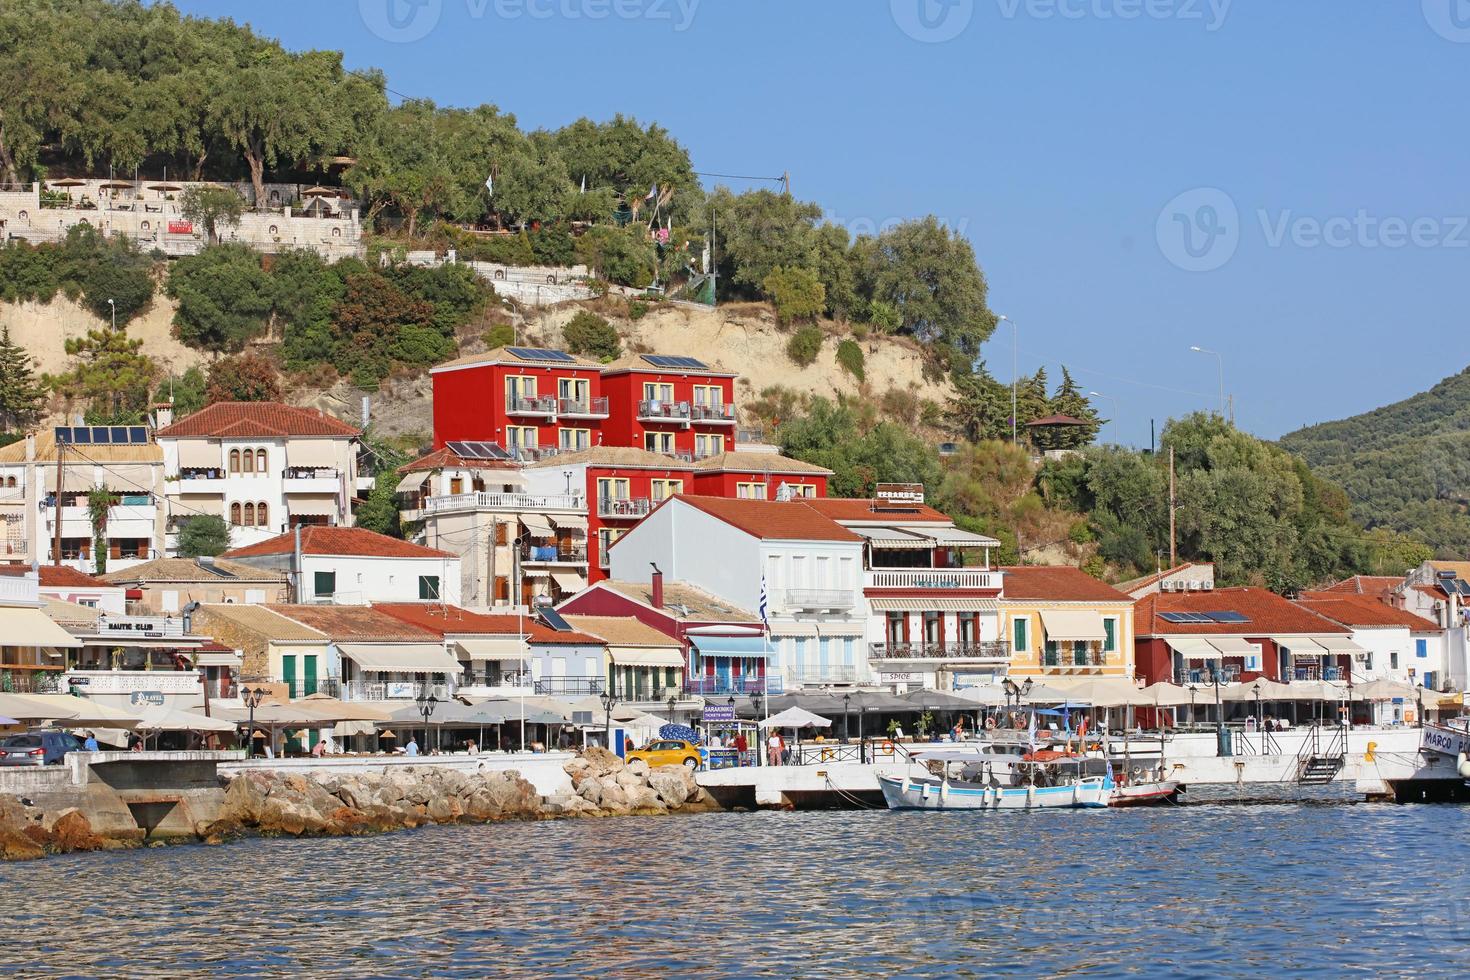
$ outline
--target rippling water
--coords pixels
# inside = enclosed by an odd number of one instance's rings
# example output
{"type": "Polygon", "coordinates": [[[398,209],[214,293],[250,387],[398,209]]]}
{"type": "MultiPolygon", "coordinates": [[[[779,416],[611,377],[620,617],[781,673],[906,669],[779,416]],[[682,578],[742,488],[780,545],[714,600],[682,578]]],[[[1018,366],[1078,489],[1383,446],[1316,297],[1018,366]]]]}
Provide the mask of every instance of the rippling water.
{"type": "Polygon", "coordinates": [[[1448,807],[1298,805],[1026,814],[760,813],[437,828],[365,839],[252,841],[221,847],[175,847],[0,866],[5,928],[0,944],[0,976],[603,977],[686,976],[977,976],[991,974],[1291,975],[1326,969],[1389,975],[1470,973],[1470,877],[1466,810],[1448,807]]]}

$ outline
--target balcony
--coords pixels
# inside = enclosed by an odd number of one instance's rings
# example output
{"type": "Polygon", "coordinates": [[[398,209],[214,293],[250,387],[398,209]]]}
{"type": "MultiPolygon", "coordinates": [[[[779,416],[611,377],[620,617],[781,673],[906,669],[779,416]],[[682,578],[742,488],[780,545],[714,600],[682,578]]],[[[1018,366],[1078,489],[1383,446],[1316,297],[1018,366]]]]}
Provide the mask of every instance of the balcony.
{"type": "Polygon", "coordinates": [[[426,515],[481,511],[503,512],[510,511],[584,511],[586,498],[581,494],[559,495],[534,495],[528,494],[475,492],[470,493],[429,497],[422,502],[421,512],[426,515]]]}
{"type": "Polygon", "coordinates": [[[639,402],[638,409],[638,422],[673,422],[688,425],[691,415],[691,406],[686,402],[667,402],[656,400],[644,400],[639,402]]]}
{"type": "MultiPolygon", "coordinates": [[[[1175,683],[1182,686],[1214,685],[1214,676],[1208,667],[1175,669],[1175,683]]],[[[1238,666],[1222,666],[1217,673],[1220,684],[1226,684],[1239,681],[1241,672],[1238,666]]]]}
{"type": "Polygon", "coordinates": [[[558,413],[562,418],[606,419],[610,417],[609,404],[607,397],[600,397],[583,400],[562,398],[558,400],[558,413]]]}
{"type": "Polygon", "coordinates": [[[600,695],[604,689],[604,680],[599,677],[581,676],[583,677],[563,677],[547,678],[533,682],[535,695],[554,696],[587,696],[600,695]]]}
{"type": "Polygon", "coordinates": [[[186,468],[181,470],[179,478],[175,480],[165,479],[165,494],[175,496],[185,494],[219,494],[224,492],[226,477],[225,469],[220,468],[186,468]]]}
{"type": "Polygon", "coordinates": [[[203,695],[199,673],[192,671],[151,670],[143,671],[71,670],[62,679],[63,690],[74,686],[85,695],[130,695],[135,693],[150,692],[168,695],[203,695]]]}
{"type": "Polygon", "coordinates": [[[445,684],[422,684],[412,681],[381,681],[357,679],[341,683],[342,700],[355,701],[414,700],[421,694],[426,693],[442,701],[450,699],[454,693],[451,687],[445,684]]]}
{"type": "Polygon", "coordinates": [[[789,667],[784,671],[785,680],[791,685],[801,687],[816,687],[843,684],[856,684],[859,679],[859,669],[854,665],[813,666],[789,667]]]}
{"type": "Polygon", "coordinates": [[[646,516],[652,510],[652,502],[647,498],[599,498],[598,503],[598,516],[607,519],[640,519],[646,516]]]}
{"type": "Polygon", "coordinates": [[[1057,647],[1049,643],[1042,649],[1041,666],[1045,668],[1068,669],[1100,668],[1106,666],[1108,661],[1108,653],[1102,650],[1100,643],[1090,642],[1080,653],[1069,645],[1057,647]]]}
{"type": "Polygon", "coordinates": [[[865,587],[869,589],[983,590],[1001,591],[1003,578],[1000,571],[963,568],[934,568],[930,569],[873,569],[866,573],[865,587]]]}
{"type": "Polygon", "coordinates": [[[811,610],[843,610],[853,608],[856,604],[855,596],[850,591],[834,590],[800,590],[794,589],[783,592],[783,607],[788,609],[811,610]]]}
{"type": "Polygon", "coordinates": [[[926,642],[869,644],[869,658],[875,661],[961,661],[995,663],[1009,663],[1011,653],[1010,644],[1005,641],[984,641],[976,643],[956,642],[926,642]]]}
{"type": "Polygon", "coordinates": [[[283,489],[285,493],[315,493],[322,494],[335,493],[340,490],[341,474],[337,469],[315,468],[292,468],[283,472],[283,489]]]}
{"type": "Polygon", "coordinates": [[[557,414],[558,406],[558,399],[549,397],[512,397],[507,399],[507,414],[513,416],[522,416],[554,418],[557,414]]]}
{"type": "Polygon", "coordinates": [[[743,677],[732,677],[704,676],[687,679],[685,683],[685,694],[703,696],[769,694],[781,694],[784,689],[782,678],[774,675],[764,677],[755,676],[743,677]]]}
{"type": "Polygon", "coordinates": [[[61,675],[57,671],[38,669],[16,669],[11,665],[0,664],[0,693],[38,694],[55,693],[66,693],[66,689],[61,682],[61,675]]]}
{"type": "Polygon", "coordinates": [[[543,565],[552,564],[583,565],[587,560],[587,550],[585,546],[564,546],[549,545],[545,546],[528,546],[522,549],[522,563],[527,564],[543,565]]]}
{"type": "Polygon", "coordinates": [[[728,425],[732,426],[736,424],[735,406],[731,404],[720,404],[706,405],[696,404],[691,407],[690,414],[693,421],[698,423],[728,425]]]}

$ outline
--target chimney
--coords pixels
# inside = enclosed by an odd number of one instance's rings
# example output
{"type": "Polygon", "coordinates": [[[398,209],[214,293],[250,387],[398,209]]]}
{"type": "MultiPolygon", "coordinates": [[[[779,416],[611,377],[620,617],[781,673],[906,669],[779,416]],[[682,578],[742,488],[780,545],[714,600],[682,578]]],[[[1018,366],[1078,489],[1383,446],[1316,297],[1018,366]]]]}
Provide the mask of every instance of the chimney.
{"type": "Polygon", "coordinates": [[[29,463],[36,461],[36,436],[34,432],[28,432],[26,436],[25,453],[25,461],[29,463]]]}
{"type": "Polygon", "coordinates": [[[664,585],[663,574],[654,563],[650,563],[653,570],[651,578],[651,600],[654,607],[660,609],[664,608],[664,585]]]}
{"type": "Polygon", "coordinates": [[[154,425],[155,429],[162,429],[172,424],[173,418],[173,406],[172,402],[162,403],[155,404],[155,420],[154,425]]]}

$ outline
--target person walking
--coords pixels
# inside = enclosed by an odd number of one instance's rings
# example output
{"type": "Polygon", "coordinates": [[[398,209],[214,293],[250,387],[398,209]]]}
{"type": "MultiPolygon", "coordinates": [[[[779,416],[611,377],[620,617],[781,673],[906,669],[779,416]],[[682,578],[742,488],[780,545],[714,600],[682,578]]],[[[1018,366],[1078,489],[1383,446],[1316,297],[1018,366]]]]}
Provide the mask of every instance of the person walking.
{"type": "Polygon", "coordinates": [[[83,746],[84,750],[90,752],[96,752],[100,751],[100,746],[94,732],[88,730],[83,746]]]}
{"type": "Polygon", "coordinates": [[[415,737],[411,736],[409,741],[405,747],[405,756],[416,757],[419,755],[419,749],[415,737]]]}

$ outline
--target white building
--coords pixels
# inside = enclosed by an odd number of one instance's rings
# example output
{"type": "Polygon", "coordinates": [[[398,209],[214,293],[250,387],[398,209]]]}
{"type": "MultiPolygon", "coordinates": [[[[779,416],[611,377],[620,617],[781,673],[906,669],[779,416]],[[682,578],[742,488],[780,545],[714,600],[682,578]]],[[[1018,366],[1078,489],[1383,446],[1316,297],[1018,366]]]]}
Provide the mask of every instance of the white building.
{"type": "MultiPolygon", "coordinates": [[[[1445,690],[1450,684],[1445,643],[1447,631],[1436,624],[1417,615],[1394,607],[1374,596],[1313,593],[1297,602],[1315,613],[1352,630],[1352,638],[1365,652],[1355,656],[1353,681],[1359,683],[1380,680],[1389,680],[1432,691],[1445,690]]],[[[1396,702],[1377,703],[1379,723],[1404,721],[1406,707],[1413,708],[1406,698],[1396,702]]]]}
{"type": "Polygon", "coordinates": [[[166,474],[165,490],[168,553],[173,555],[179,528],[190,517],[207,514],[224,518],[231,528],[231,544],[238,547],[265,540],[296,526],[319,525],[347,526],[352,523],[351,501],[359,488],[357,465],[359,429],[319,412],[276,403],[243,403],[219,402],[174,423],[170,406],[158,407],[156,437],[166,474]]]}
{"type": "Polygon", "coordinates": [[[38,574],[27,566],[0,565],[0,689],[23,693],[29,692],[44,693],[59,690],[58,679],[65,667],[64,656],[82,647],[82,643],[44,614],[38,574]]]}
{"type": "Polygon", "coordinates": [[[103,580],[66,566],[44,565],[37,569],[39,577],[39,597],[43,600],[69,603],[97,610],[103,615],[121,616],[126,613],[126,591],[124,587],[103,580]]]}
{"type": "Polygon", "coordinates": [[[262,569],[285,572],[299,603],[360,605],[377,602],[413,602],[430,601],[460,605],[461,560],[458,556],[362,529],[311,525],[223,554],[220,558],[262,569]]]}
{"type": "Polygon", "coordinates": [[[867,610],[864,598],[863,538],[808,508],[804,503],[676,495],[662,504],[610,548],[613,579],[644,580],[652,564],[672,580],[685,582],[745,609],[760,609],[764,588],[770,652],[768,671],[782,675],[787,689],[859,683],[870,677],[864,640],[867,630],[867,610]]]}

